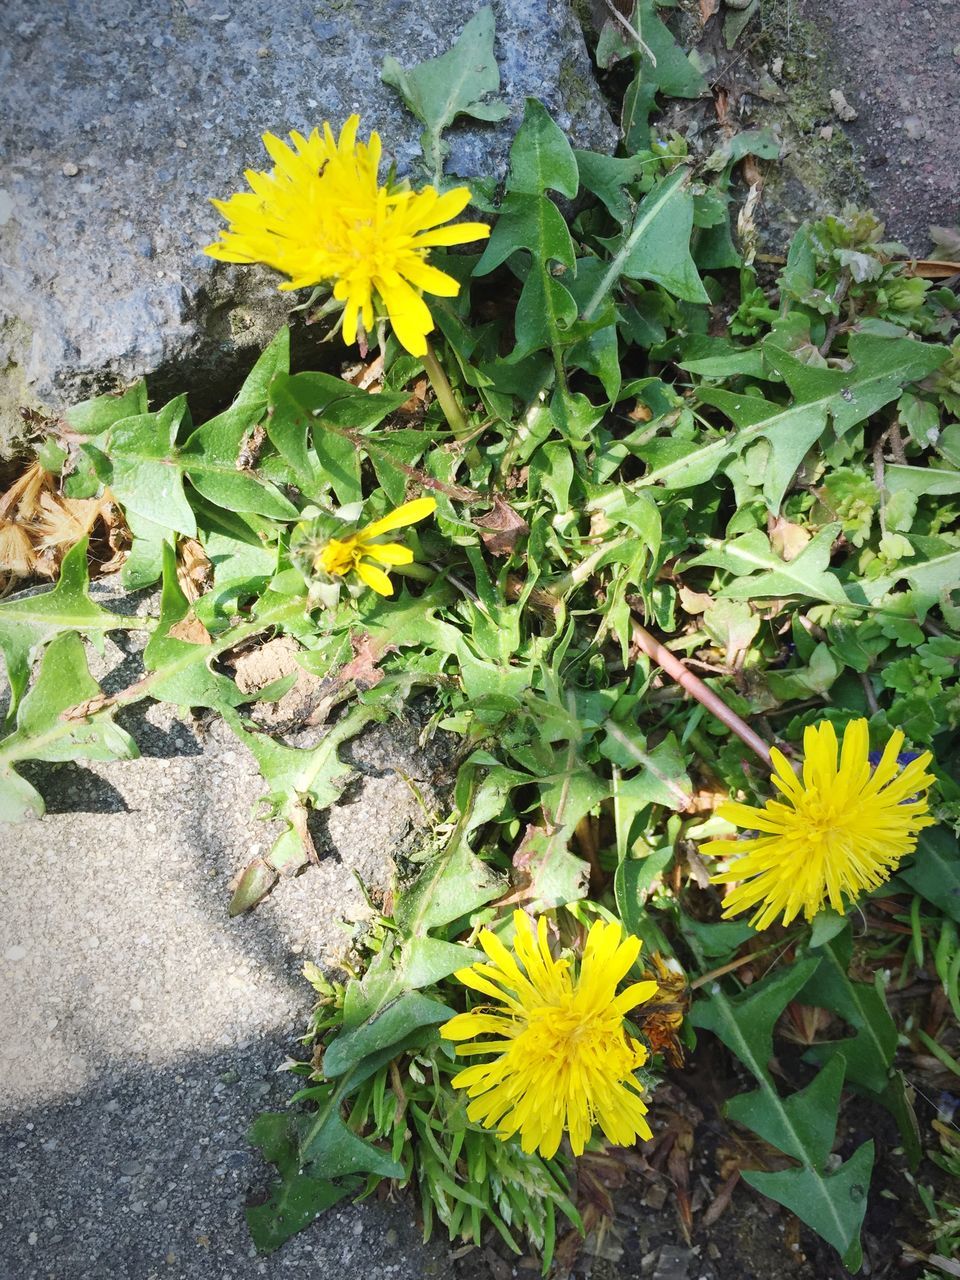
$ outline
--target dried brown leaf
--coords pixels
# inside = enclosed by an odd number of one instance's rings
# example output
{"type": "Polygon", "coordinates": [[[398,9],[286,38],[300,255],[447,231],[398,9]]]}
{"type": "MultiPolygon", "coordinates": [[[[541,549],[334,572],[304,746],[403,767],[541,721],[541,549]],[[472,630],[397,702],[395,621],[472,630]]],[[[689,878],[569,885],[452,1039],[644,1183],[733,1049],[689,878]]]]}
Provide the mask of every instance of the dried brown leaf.
{"type": "Polygon", "coordinates": [[[704,1213],[700,1223],[701,1227],[707,1228],[716,1223],[729,1206],[733,1192],[740,1178],[740,1171],[737,1167],[724,1181],[713,1200],[704,1213]]]}
{"type": "Polygon", "coordinates": [[[493,555],[506,557],[513,553],[520,539],[529,533],[529,526],[499,494],[493,496],[493,510],[486,515],[475,519],[474,523],[481,531],[481,538],[487,550],[493,555]]]}
{"type": "Polygon", "coordinates": [[[181,589],[191,603],[199,598],[211,586],[213,575],[212,565],[199,542],[191,538],[183,538],[178,542],[177,553],[177,576],[181,589]]]}
{"type": "Polygon", "coordinates": [[[168,632],[168,636],[191,644],[206,645],[213,643],[209,632],[202,622],[191,613],[172,626],[168,632]]]}
{"type": "Polygon", "coordinates": [[[0,571],[14,579],[26,578],[32,575],[37,567],[37,558],[30,539],[26,531],[21,525],[7,522],[0,526],[0,571]]]}

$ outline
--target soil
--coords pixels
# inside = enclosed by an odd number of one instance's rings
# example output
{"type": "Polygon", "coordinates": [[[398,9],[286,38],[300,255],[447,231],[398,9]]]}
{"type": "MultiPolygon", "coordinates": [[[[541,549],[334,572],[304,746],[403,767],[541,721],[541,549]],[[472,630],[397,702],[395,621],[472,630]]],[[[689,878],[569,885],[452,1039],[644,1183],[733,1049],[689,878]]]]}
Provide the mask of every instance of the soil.
{"type": "Polygon", "coordinates": [[[828,48],[824,73],[832,86],[841,90],[858,115],[844,129],[863,154],[862,175],[869,191],[869,203],[885,220],[888,235],[902,241],[913,254],[926,254],[930,246],[929,226],[939,225],[955,229],[960,221],[960,6],[953,0],[856,0],[799,0],[796,15],[814,25],[825,39],[828,48]]]}

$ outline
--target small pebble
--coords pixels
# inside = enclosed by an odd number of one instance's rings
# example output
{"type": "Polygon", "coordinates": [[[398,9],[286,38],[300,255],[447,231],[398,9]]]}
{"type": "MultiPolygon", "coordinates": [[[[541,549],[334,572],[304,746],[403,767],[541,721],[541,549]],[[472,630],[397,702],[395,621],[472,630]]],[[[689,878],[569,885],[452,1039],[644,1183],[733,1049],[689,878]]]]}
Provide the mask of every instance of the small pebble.
{"type": "Polygon", "coordinates": [[[4,952],[4,959],[11,962],[18,962],[26,958],[27,954],[27,947],[18,944],[6,948],[4,952]]]}
{"type": "Polygon", "coordinates": [[[62,164],[61,169],[62,174],[67,177],[73,177],[79,174],[79,168],[77,164],[71,161],[69,161],[62,164]]]}

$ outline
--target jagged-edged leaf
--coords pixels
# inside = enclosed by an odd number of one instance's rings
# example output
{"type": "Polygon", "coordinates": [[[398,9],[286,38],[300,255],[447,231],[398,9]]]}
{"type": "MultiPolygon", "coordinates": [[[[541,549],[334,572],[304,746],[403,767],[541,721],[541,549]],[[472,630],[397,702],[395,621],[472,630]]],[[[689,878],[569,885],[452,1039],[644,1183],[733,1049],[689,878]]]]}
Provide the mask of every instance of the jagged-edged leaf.
{"type": "Polygon", "coordinates": [[[529,825],[513,857],[515,893],[529,911],[539,913],[576,901],[586,895],[590,871],[589,864],[571,852],[569,846],[575,830],[575,825],[565,823],[559,826],[541,827],[529,825]]]}
{"type": "Polygon", "coordinates": [[[920,554],[917,558],[904,560],[890,573],[876,579],[860,578],[851,590],[851,597],[860,592],[869,603],[880,603],[902,581],[906,581],[914,593],[914,605],[920,613],[939,601],[942,593],[955,590],[960,579],[960,552],[936,537],[915,537],[910,539],[920,554]]]}
{"type": "Polygon", "coordinates": [[[810,1226],[839,1252],[846,1268],[851,1272],[858,1271],[863,1261],[859,1235],[866,1209],[874,1158],[874,1143],[869,1139],[859,1147],[850,1158],[834,1170],[824,1174],[809,1166],[773,1172],[741,1171],[744,1181],[762,1194],[782,1204],[810,1226]]]}
{"type": "Polygon", "coordinates": [[[925,829],[919,836],[916,854],[907,867],[899,872],[899,876],[915,891],[956,921],[960,922],[960,849],[956,838],[944,826],[925,829]]]}
{"type": "Polygon", "coordinates": [[[148,406],[147,387],[145,380],[141,379],[120,393],[108,393],[80,403],[67,409],[65,416],[71,429],[79,434],[87,436],[99,435],[115,423],[125,418],[146,414],[148,406]]]}
{"type": "Polygon", "coordinates": [[[212,644],[179,638],[174,632],[191,611],[191,605],[178,582],[175,551],[171,543],[165,543],[163,549],[163,581],[160,606],[160,617],[143,654],[144,664],[150,674],[150,696],[185,707],[208,707],[223,710],[239,705],[246,699],[233,681],[213,669],[212,660],[216,652],[212,644]]]}
{"type": "Polygon", "coordinates": [[[261,800],[266,817],[283,819],[288,824],[265,858],[255,858],[245,870],[231,900],[229,914],[236,915],[256,905],[282,876],[292,876],[317,857],[307,826],[308,809],[322,810],[335,802],[353,775],[353,769],[342,762],[338,753],[340,746],[358,734],[367,724],[384,718],[386,713],[381,705],[356,704],[331,727],[317,746],[310,748],[290,747],[261,732],[246,727],[237,713],[228,707],[220,709],[228,725],[254,756],[268,787],[267,794],[261,800]]]}
{"type": "Polygon", "coordinates": [[[793,999],[812,976],[820,962],[819,957],[809,957],[786,969],[778,971],[740,996],[730,997],[719,982],[712,983],[706,998],[695,1003],[690,1015],[693,1026],[713,1032],[758,1080],[772,1090],[774,1085],[767,1066],[773,1053],[772,1038],[774,1026],[789,1001],[793,999]]]}
{"type": "Polygon", "coordinates": [[[381,75],[384,82],[397,90],[407,106],[426,127],[421,135],[421,145],[426,165],[437,181],[441,176],[444,158],[450,148],[441,139],[441,134],[458,116],[465,115],[484,121],[503,120],[509,115],[509,106],[503,102],[486,100],[500,90],[500,72],[494,52],[494,15],[491,6],[485,5],[469,21],[452,47],[444,54],[421,62],[411,69],[404,69],[391,55],[385,58],[381,75]]]}
{"type": "Polygon", "coordinates": [[[710,481],[724,462],[762,439],[770,444],[763,492],[770,509],[776,511],[802,459],[832,421],[838,434],[845,432],[897,397],[902,387],[933,372],[944,360],[946,348],[910,340],[861,333],[852,335],[848,346],[853,367],[845,371],[806,365],[769,342],[764,344],[764,357],[785,380],[796,399],[784,407],[759,396],[701,385],[698,389],[700,400],[721,410],[738,429],[708,443],[654,463],[640,483],[644,485],[661,484],[668,488],[684,488],[710,481]]]}
{"type": "Polygon", "coordinates": [[[282,1178],[271,1187],[268,1198],[262,1203],[246,1207],[246,1216],[252,1239],[260,1253],[271,1252],[308,1225],[320,1214],[346,1196],[360,1188],[360,1180],[345,1180],[339,1184],[320,1178],[308,1176],[300,1172],[300,1154],[292,1115],[283,1113],[262,1113],[250,1128],[247,1137],[252,1146],[260,1149],[265,1159],[276,1166],[282,1178]]]}
{"type": "Polygon", "coordinates": [[[466,841],[455,837],[450,847],[437,854],[424,865],[412,886],[404,891],[397,905],[395,917],[402,934],[409,937],[426,934],[429,930],[467,916],[502,892],[503,883],[490,868],[485,865],[470,848],[466,841]]]}
{"type": "Polygon", "coordinates": [[[577,159],[565,134],[537,99],[528,97],[525,102],[524,119],[511,147],[509,169],[506,185],[506,191],[537,195],[553,190],[572,199],[577,194],[579,179],[577,159]]]}
{"type": "Polygon", "coordinates": [[[605,736],[600,746],[601,754],[621,768],[626,776],[620,778],[615,787],[614,802],[627,829],[635,816],[650,804],[661,804],[675,810],[683,810],[693,788],[687,772],[685,759],[674,734],[670,733],[655,747],[649,748],[645,737],[631,724],[619,724],[611,720],[607,722],[605,736]]]}
{"type": "Polygon", "coordinates": [[[696,98],[707,91],[708,85],[702,74],[698,71],[658,15],[655,0],[637,0],[629,19],[630,25],[644,43],[645,49],[639,47],[637,41],[624,24],[611,17],[606,23],[598,43],[596,55],[599,66],[606,67],[623,58],[634,57],[639,64],[638,79],[646,86],[672,97],[696,98]]]}
{"type": "Polygon", "coordinates": [[[130,591],[136,591],[152,585],[159,580],[162,574],[164,543],[170,536],[167,528],[138,514],[128,508],[125,512],[125,521],[132,535],[132,545],[121,570],[121,582],[130,591]]]}
{"type": "Polygon", "coordinates": [[[660,284],[677,297],[687,301],[705,303],[709,300],[691,255],[690,238],[693,226],[694,204],[689,175],[683,168],[679,168],[655,185],[637,208],[631,225],[620,235],[604,242],[611,251],[612,261],[597,287],[594,301],[589,302],[583,313],[588,317],[620,277],[638,281],[650,280],[660,284]]]}
{"type": "Polygon", "coordinates": [[[628,195],[625,189],[639,180],[650,165],[650,159],[638,156],[614,157],[592,151],[574,150],[574,155],[579,172],[581,185],[599,198],[614,218],[622,224],[630,220],[636,203],[628,195]]]}
{"type": "Polygon", "coordinates": [[[654,851],[641,859],[621,858],[614,879],[614,888],[617,907],[626,929],[632,933],[639,934],[643,926],[646,898],[656,879],[664,870],[673,857],[673,848],[666,847],[654,851]]]}
{"type": "Polygon", "coordinates": [[[726,542],[707,539],[707,551],[688,562],[689,566],[709,565],[728,571],[736,579],[720,588],[719,595],[736,600],[796,596],[842,605],[850,602],[836,575],[829,570],[831,550],[842,526],[830,524],[823,527],[793,560],[786,562],[773,550],[766,534],[760,530],[753,530],[726,542]]]}
{"type": "Polygon", "coordinates": [[[811,1047],[806,1056],[810,1060],[821,1063],[830,1062],[840,1053],[845,1058],[847,1078],[879,1095],[887,1087],[897,1043],[897,1029],[887,1007],[880,973],[874,985],[850,980],[849,969],[852,953],[851,927],[849,923],[842,932],[819,947],[821,963],[797,998],[803,1003],[829,1009],[855,1029],[856,1035],[831,1042],[818,1042],[811,1047]]]}
{"type": "MultiPolygon", "coordinates": [[[[371,1054],[388,1048],[405,1039],[413,1030],[447,1021],[453,1012],[448,1006],[413,991],[408,990],[376,1012],[360,1025],[341,1032],[325,1049],[323,1063],[324,1074],[329,1078],[342,1076],[371,1054]]],[[[460,949],[466,964],[468,954],[464,949],[460,949]]]]}
{"type": "Polygon", "coordinates": [[[14,713],[29,681],[30,666],[45,645],[54,637],[66,631],[74,631],[87,636],[101,636],[109,630],[122,628],[127,620],[121,615],[109,612],[93,602],[88,596],[87,538],[83,538],[64,558],[56,585],[48,590],[0,602],[0,648],[3,652],[11,695],[10,714],[14,713]]]}
{"type": "Polygon", "coordinates": [[[442,940],[429,935],[417,935],[402,943],[402,955],[400,966],[409,987],[414,990],[430,986],[462,968],[482,959],[484,953],[465,945],[442,940]]]}
{"type": "MultiPolygon", "coordinates": [[[[186,395],[180,395],[155,413],[148,412],[118,421],[83,447],[96,461],[101,478],[110,488],[123,507],[166,529],[190,536],[196,536],[196,523],[184,491],[183,470],[178,461],[176,439],[187,408],[186,395]]],[[[235,457],[229,465],[235,468],[235,457]]]]}
{"type": "Polygon", "coordinates": [[[768,1067],[772,1051],[772,1028],[790,1000],[795,999],[816,974],[821,962],[819,949],[817,956],[804,958],[737,997],[729,997],[719,983],[714,983],[706,1000],[696,1003],[690,1015],[694,1026],[714,1032],[758,1081],[758,1091],[732,1099],[727,1105],[729,1115],[799,1162],[801,1167],[776,1173],[743,1173],[746,1182],[786,1206],[837,1248],[849,1265],[859,1266],[859,1233],[865,1211],[873,1158],[873,1143],[865,1143],[840,1168],[827,1172],[825,1167],[833,1144],[846,1062],[839,1052],[805,1089],[784,1099],[778,1092],[768,1067]]]}
{"type": "Polygon", "coordinates": [[[93,717],[81,715],[66,719],[63,713],[100,695],[100,687],[89,673],[83,641],[77,632],[69,631],[56,637],[45,650],[35,682],[20,704],[16,730],[0,743],[0,822],[19,822],[31,815],[41,816],[45,809],[40,794],[13,769],[22,760],[64,761],[77,759],[108,760],[135,758],[139,754],[136,744],[129,734],[114,723],[109,712],[93,717]]]}
{"type": "Polygon", "coordinates": [[[293,375],[280,373],[271,384],[267,430],[270,440],[301,482],[312,480],[314,470],[309,451],[311,444],[315,447],[323,478],[331,484],[340,502],[346,504],[360,497],[359,481],[361,456],[355,439],[344,433],[364,430],[377,425],[404,401],[405,395],[386,391],[373,395],[331,375],[320,372],[305,372],[293,375]]]}

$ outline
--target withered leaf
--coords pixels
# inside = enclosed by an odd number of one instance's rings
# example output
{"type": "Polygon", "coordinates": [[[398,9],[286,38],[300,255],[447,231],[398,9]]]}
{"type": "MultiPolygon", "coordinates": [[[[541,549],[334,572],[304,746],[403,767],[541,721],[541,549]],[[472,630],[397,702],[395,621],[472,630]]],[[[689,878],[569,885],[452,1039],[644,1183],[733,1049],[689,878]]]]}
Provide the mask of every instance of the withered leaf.
{"type": "Polygon", "coordinates": [[[486,515],[475,519],[474,523],[481,531],[481,538],[487,550],[493,555],[506,557],[513,553],[520,538],[529,533],[529,526],[499,494],[493,496],[493,510],[486,515]]]}

